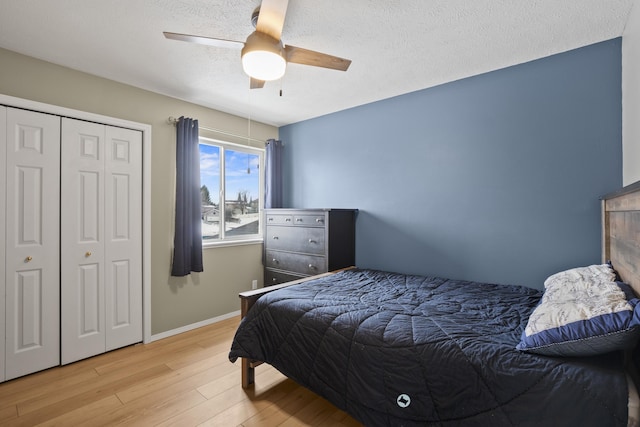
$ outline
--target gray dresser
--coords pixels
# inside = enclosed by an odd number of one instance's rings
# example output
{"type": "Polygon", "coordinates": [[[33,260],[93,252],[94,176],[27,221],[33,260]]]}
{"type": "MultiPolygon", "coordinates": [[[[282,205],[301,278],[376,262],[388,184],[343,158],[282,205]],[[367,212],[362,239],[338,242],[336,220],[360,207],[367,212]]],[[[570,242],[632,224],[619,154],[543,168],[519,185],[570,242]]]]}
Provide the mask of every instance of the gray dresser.
{"type": "Polygon", "coordinates": [[[305,277],[355,265],[355,219],[358,209],[265,209],[264,261],[265,271],[264,286],[270,286],[305,277]]]}

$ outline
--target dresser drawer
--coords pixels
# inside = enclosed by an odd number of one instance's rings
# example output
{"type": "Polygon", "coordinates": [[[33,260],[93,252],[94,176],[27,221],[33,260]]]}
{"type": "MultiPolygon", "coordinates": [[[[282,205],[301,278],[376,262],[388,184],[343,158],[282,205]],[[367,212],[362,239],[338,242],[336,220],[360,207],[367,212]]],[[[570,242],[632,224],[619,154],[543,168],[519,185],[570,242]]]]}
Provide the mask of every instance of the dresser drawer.
{"type": "Polygon", "coordinates": [[[271,286],[292,281],[296,280],[301,279],[306,276],[292,274],[287,272],[275,271],[267,268],[265,271],[264,284],[265,287],[271,286]]]}
{"type": "Polygon", "coordinates": [[[293,215],[267,214],[266,217],[266,224],[269,225],[290,225],[294,224],[293,215]]]}
{"type": "Polygon", "coordinates": [[[325,216],[321,214],[319,215],[293,215],[293,225],[300,226],[305,226],[324,227],[325,223],[325,216]]]}
{"type": "Polygon", "coordinates": [[[307,254],[312,254],[325,255],[325,232],[324,228],[303,227],[269,226],[266,230],[266,235],[265,248],[272,249],[283,250],[293,252],[299,252],[307,254]]]}
{"type": "Polygon", "coordinates": [[[267,250],[265,263],[267,267],[283,270],[293,271],[297,273],[313,275],[326,272],[326,258],[322,256],[308,255],[295,253],[283,252],[267,250]]]}

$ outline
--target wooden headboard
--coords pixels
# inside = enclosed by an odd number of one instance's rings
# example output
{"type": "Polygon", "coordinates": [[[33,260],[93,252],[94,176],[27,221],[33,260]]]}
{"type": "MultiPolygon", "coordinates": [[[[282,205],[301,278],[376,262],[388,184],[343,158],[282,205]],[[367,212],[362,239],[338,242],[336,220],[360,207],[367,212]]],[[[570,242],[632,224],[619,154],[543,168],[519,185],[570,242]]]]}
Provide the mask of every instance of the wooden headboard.
{"type": "Polygon", "coordinates": [[[602,197],[602,252],[603,262],[610,261],[622,280],[632,286],[636,294],[640,296],[640,181],[602,197]]]}

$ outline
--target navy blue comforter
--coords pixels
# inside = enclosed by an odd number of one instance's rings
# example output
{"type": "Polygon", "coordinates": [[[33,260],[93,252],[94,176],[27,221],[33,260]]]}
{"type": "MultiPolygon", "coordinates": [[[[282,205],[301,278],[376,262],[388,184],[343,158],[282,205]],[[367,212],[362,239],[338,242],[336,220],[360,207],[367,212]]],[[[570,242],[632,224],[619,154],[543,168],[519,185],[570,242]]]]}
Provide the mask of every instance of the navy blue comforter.
{"type": "Polygon", "coordinates": [[[295,381],[324,397],[366,425],[413,426],[437,425],[502,426],[520,425],[569,426],[625,426],[627,421],[627,387],[620,354],[615,353],[592,358],[553,358],[524,353],[515,349],[530,313],[541,298],[541,291],[523,287],[486,284],[356,269],[271,292],[262,296],[241,323],[234,339],[229,357],[231,361],[244,357],[267,362],[295,381]]]}

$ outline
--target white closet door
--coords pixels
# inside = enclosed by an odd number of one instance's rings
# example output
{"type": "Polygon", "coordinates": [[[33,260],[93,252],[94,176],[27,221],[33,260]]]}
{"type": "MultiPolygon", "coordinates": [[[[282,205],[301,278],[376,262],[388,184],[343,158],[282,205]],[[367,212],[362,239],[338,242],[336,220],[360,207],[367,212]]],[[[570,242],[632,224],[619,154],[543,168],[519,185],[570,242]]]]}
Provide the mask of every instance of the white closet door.
{"type": "Polygon", "coordinates": [[[106,349],[110,350],[142,341],[142,151],[142,133],[138,131],[106,126],[105,221],[105,240],[106,336],[106,349]]]}
{"type": "Polygon", "coordinates": [[[64,118],[62,123],[61,218],[61,303],[62,365],[70,362],[105,352],[105,339],[104,232],[104,205],[105,125],[64,118]]]}
{"type": "Polygon", "coordinates": [[[5,229],[5,213],[6,205],[5,201],[6,195],[6,146],[7,148],[6,116],[7,108],[0,106],[0,243],[0,272],[0,382],[5,381],[5,273],[5,229]]]}
{"type": "Polygon", "coordinates": [[[6,344],[6,380],[60,364],[60,328],[59,317],[60,303],[59,262],[59,220],[60,198],[59,182],[60,162],[60,117],[17,109],[7,108],[6,193],[6,344]]]}
{"type": "Polygon", "coordinates": [[[61,244],[62,264],[62,363],[65,364],[127,345],[142,341],[142,132],[63,118],[62,145],[62,240],[61,244]]]}

